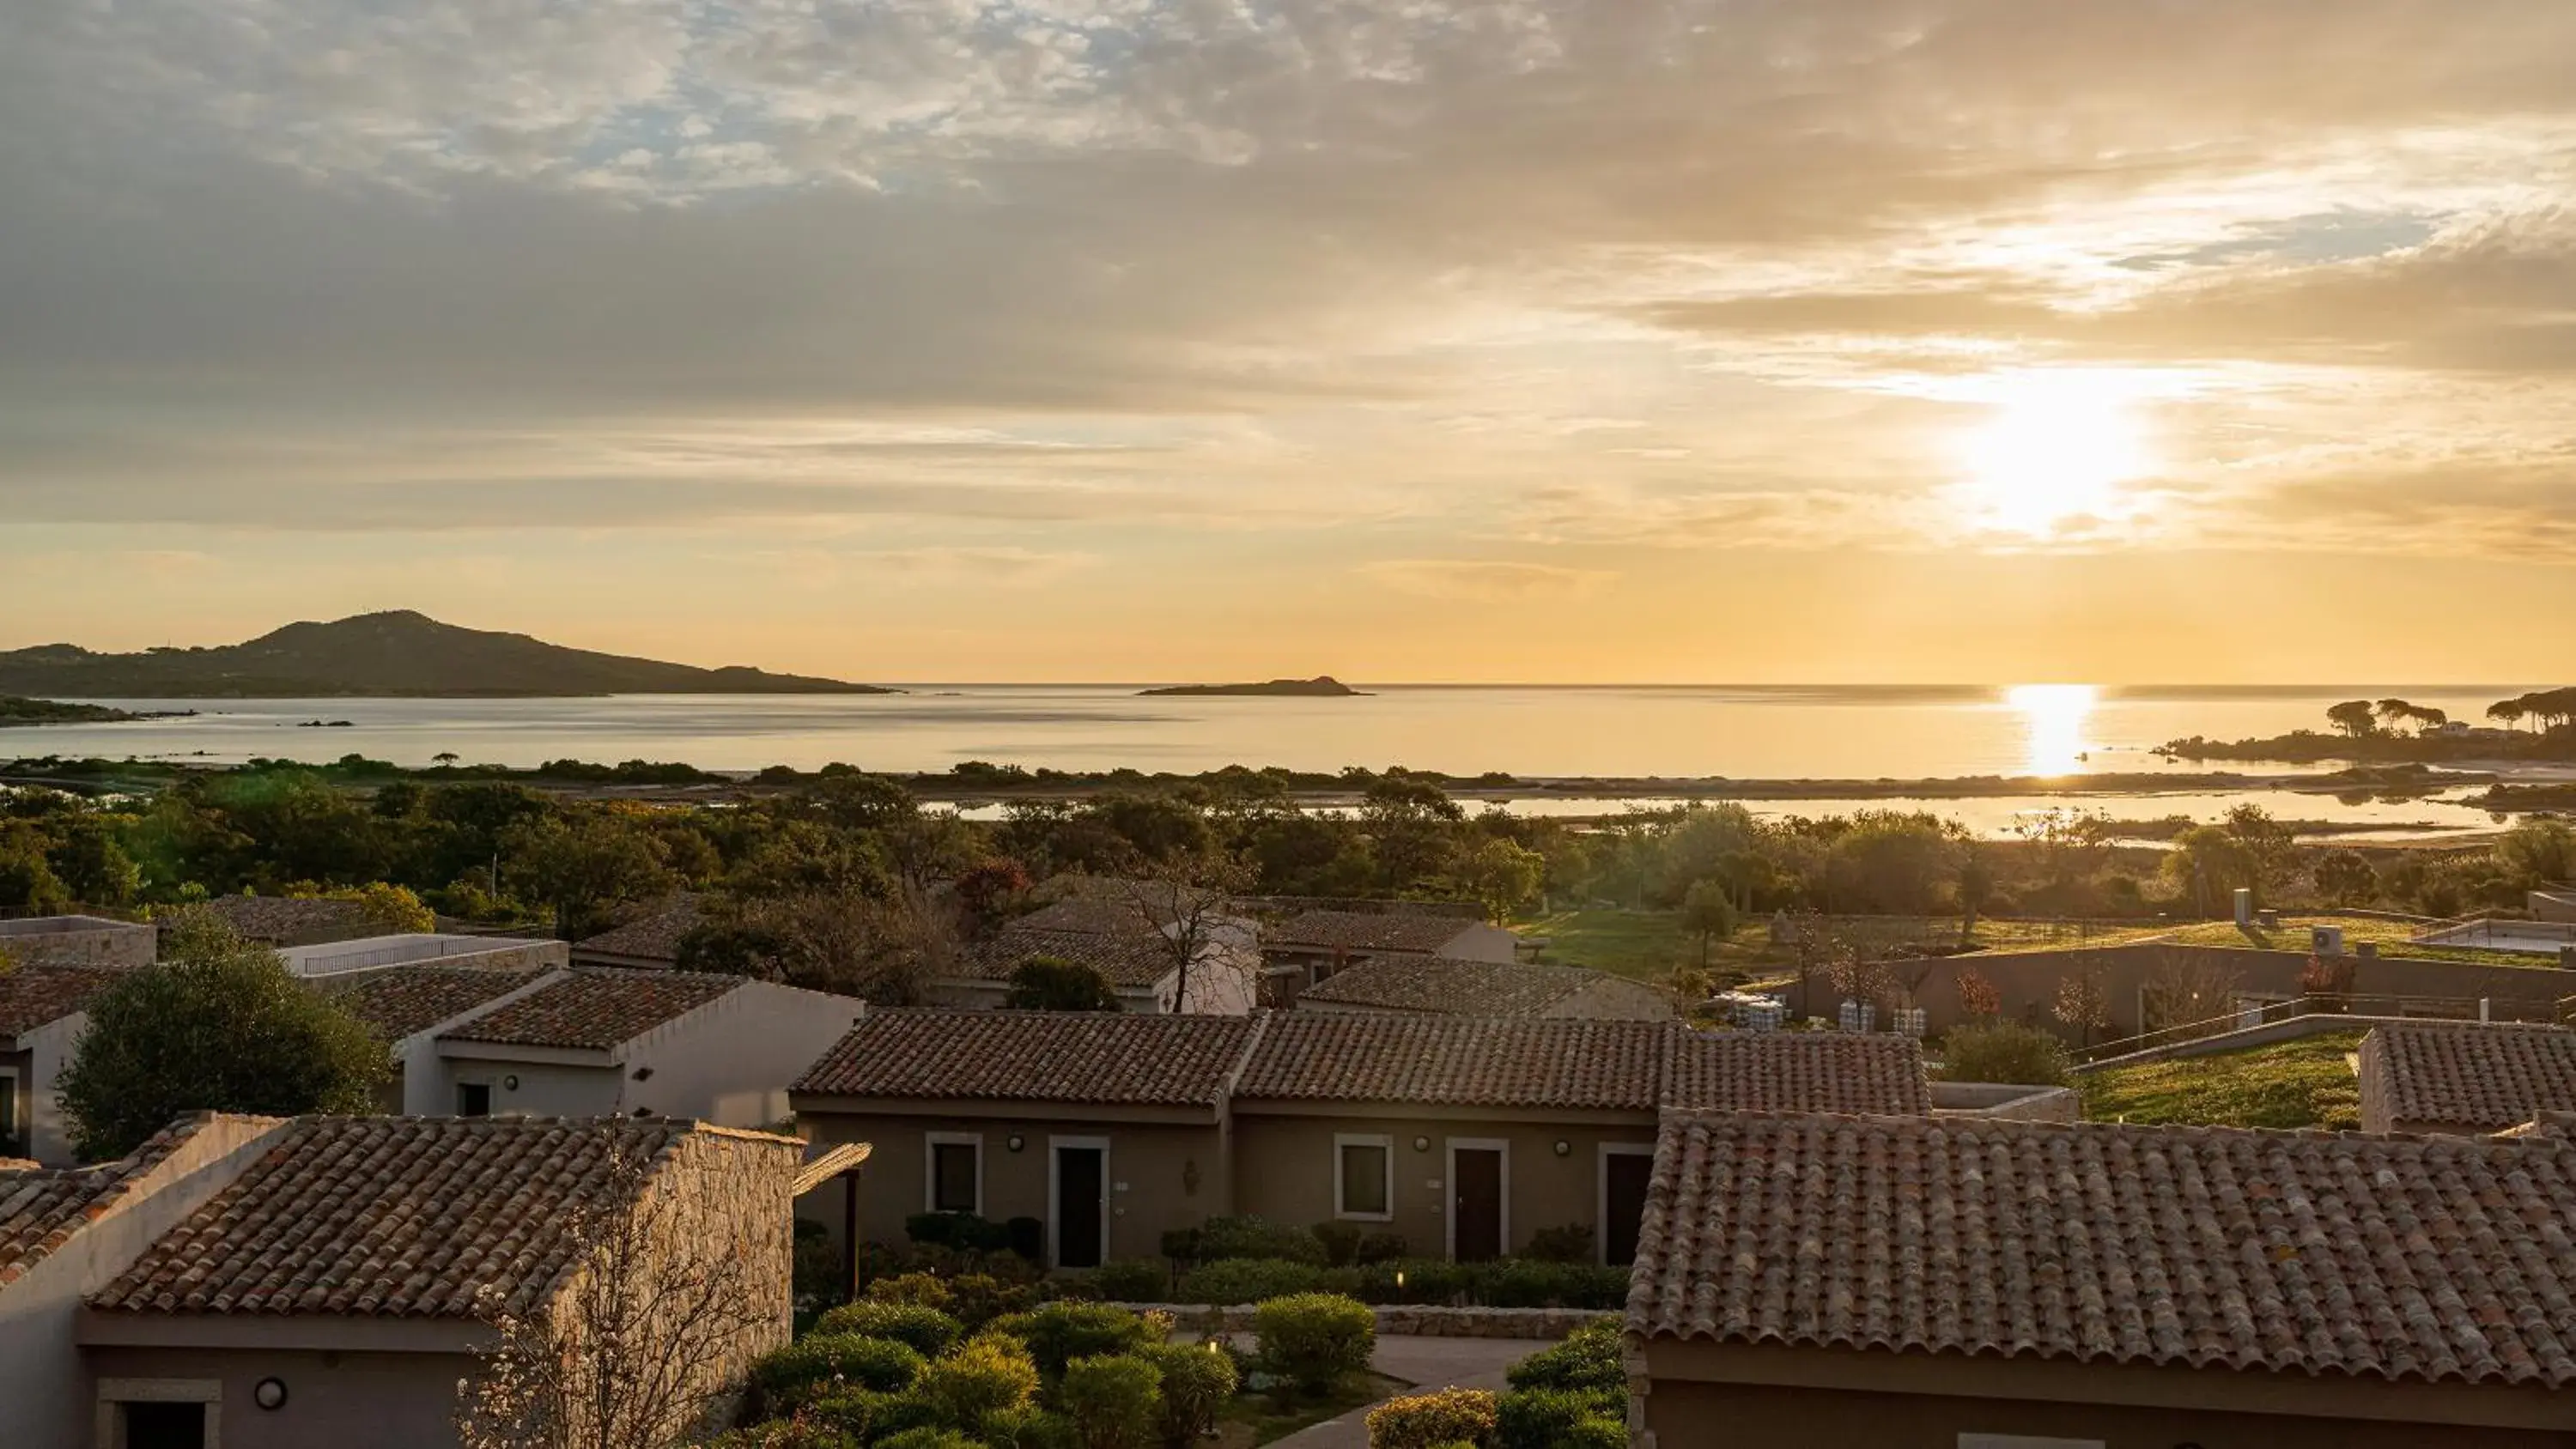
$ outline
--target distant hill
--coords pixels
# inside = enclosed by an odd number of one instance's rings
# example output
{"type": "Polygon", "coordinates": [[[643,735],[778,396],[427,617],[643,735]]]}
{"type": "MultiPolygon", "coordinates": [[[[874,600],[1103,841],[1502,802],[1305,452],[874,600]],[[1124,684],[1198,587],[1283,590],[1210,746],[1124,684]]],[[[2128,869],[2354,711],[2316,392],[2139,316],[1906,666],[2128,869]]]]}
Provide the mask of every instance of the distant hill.
{"type": "Polygon", "coordinates": [[[891,693],[875,686],[767,672],[741,665],[709,669],[562,647],[521,634],[476,630],[444,624],[411,610],[365,614],[328,623],[299,622],[238,645],[103,654],[61,643],[0,653],[0,693],[56,698],[135,698],[385,696],[571,696],[628,693],[891,693]]]}
{"type": "Polygon", "coordinates": [[[22,698],[0,695],[0,727],[63,723],[98,723],[133,721],[146,716],[104,706],[22,698]]]}
{"type": "Polygon", "coordinates": [[[1308,680],[1278,679],[1260,683],[1172,686],[1139,691],[1142,697],[1166,696],[1323,697],[1357,697],[1365,693],[1346,686],[1330,676],[1319,676],[1308,680]]]}

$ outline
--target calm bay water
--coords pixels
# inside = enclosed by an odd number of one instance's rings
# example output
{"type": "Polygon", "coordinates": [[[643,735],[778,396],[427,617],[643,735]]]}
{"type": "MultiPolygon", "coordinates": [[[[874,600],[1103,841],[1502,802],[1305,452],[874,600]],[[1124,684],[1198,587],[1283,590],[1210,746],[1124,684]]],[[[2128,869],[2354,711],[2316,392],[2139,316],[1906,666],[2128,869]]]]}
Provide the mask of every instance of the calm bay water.
{"type": "MultiPolygon", "coordinates": [[[[1552,777],[1580,776],[1911,780],[1983,775],[2188,772],[2147,752],[2176,736],[2232,738],[2322,726],[2324,707],[2336,699],[2397,694],[2471,720],[2516,686],[2469,691],[2360,688],[2297,690],[2090,688],[1507,687],[1383,686],[1364,699],[1138,698],[1135,686],[921,685],[887,696],[627,696],[591,699],[118,700],[126,709],[200,710],[195,718],[22,729],[0,734],[0,755],[92,755],[236,762],[259,756],[319,761],[354,753],[416,767],[451,752],[466,762],[528,767],[551,759],[684,761],[707,769],[814,768],[836,760],[883,772],[943,771],[966,759],[1080,771],[1118,767],[1193,772],[1238,763],[1329,771],[1353,764],[1552,777]],[[299,728],[309,720],[350,721],[347,728],[299,728]]],[[[2313,819],[2486,825],[2485,814],[2435,802],[2338,807],[2330,798],[2300,796],[2276,808],[2313,819]]],[[[1933,808],[1984,824],[2031,806],[2029,801],[1934,802],[1933,808]]],[[[2116,815],[2213,814],[2225,796],[2158,806],[2145,799],[2117,806],[2116,815]]],[[[1765,810],[1848,811],[1851,802],[1764,802],[1765,810]]]]}

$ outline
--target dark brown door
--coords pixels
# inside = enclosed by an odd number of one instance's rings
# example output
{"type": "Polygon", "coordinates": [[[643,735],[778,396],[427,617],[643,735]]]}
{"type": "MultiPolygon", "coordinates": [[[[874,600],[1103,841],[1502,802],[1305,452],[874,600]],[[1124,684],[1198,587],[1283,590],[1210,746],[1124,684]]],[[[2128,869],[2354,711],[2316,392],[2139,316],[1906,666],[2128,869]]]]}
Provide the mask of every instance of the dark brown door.
{"type": "Polygon", "coordinates": [[[1479,1262],[1497,1258],[1503,1255],[1503,1153],[1497,1149],[1453,1148],[1453,1195],[1454,1257],[1460,1262],[1479,1262]]]}
{"type": "Polygon", "coordinates": [[[130,1449],[204,1449],[207,1406],[201,1402],[130,1402],[121,1405],[125,1429],[124,1444],[130,1449]]]}
{"type": "Polygon", "coordinates": [[[1604,1220],[1600,1227],[1605,1264],[1624,1267],[1634,1262],[1653,1160],[1648,1154],[1618,1153],[1604,1157],[1604,1220]]]}
{"type": "Polygon", "coordinates": [[[1058,1201],[1056,1205],[1057,1266],[1072,1269],[1101,1267],[1104,1217],[1105,1154],[1101,1149],[1086,1147],[1057,1147],[1058,1201]]]}

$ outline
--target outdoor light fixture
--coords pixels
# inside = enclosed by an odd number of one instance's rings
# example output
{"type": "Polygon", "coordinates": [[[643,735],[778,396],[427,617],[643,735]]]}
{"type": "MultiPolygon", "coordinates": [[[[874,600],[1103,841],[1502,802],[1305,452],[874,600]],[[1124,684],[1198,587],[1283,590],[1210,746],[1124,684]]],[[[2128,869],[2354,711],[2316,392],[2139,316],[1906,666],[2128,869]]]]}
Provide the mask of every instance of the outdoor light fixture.
{"type": "Polygon", "coordinates": [[[1571,1149],[1570,1142],[1564,1139],[1558,1139],[1553,1144],[1553,1152],[1560,1157],[1569,1156],[1571,1149]]]}
{"type": "Polygon", "coordinates": [[[1413,1147],[1418,1152],[1427,1152],[1430,1147],[1430,1139],[1426,1136],[1417,1136],[1413,1141],[1413,1147]]]}
{"type": "Polygon", "coordinates": [[[288,1400],[288,1388],[281,1378],[269,1377],[261,1380],[254,1386],[253,1399],[258,1408],[265,1411],[274,1411],[282,1408],[288,1400]]]}
{"type": "Polygon", "coordinates": [[[505,1090],[512,1091],[518,1090],[520,1083],[519,1078],[514,1074],[504,1076],[502,1083],[505,1090]]]}
{"type": "Polygon", "coordinates": [[[1023,1135],[1015,1133],[1006,1137],[1006,1146],[1009,1151],[1015,1153],[1021,1152],[1025,1146],[1026,1140],[1023,1135]]]}

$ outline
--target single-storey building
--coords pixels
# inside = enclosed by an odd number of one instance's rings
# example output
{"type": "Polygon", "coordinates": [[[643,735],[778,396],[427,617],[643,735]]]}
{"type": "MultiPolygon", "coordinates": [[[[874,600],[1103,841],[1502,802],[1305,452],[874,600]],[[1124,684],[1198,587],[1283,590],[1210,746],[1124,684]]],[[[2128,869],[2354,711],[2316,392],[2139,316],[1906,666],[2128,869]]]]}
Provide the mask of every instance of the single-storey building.
{"type": "Polygon", "coordinates": [[[340,977],[325,977],[315,985],[389,1046],[393,1073],[380,1089],[380,1109],[390,1115],[440,1115],[453,1107],[426,1094],[415,1104],[406,1088],[413,1080],[444,1081],[437,1043],[441,1032],[565,978],[562,971],[489,969],[470,966],[410,965],[340,977]]]}
{"type": "Polygon", "coordinates": [[[299,977],[320,978],[426,963],[500,970],[559,967],[566,965],[570,955],[566,943],[554,939],[420,933],[366,936],[309,945],[276,948],[278,957],[299,977]]]}
{"type": "Polygon", "coordinates": [[[681,941],[703,920],[699,896],[683,891],[614,928],[572,944],[571,964],[652,969],[676,966],[681,941]]]}
{"type": "Polygon", "coordinates": [[[1930,1109],[1922,1059],[1910,1038],[1797,1033],[1700,1035],[1675,1022],[1338,1015],[1292,1011],[1239,1017],[919,1010],[871,1013],[797,1082],[791,1096],[800,1126],[818,1143],[873,1142],[859,1213],[864,1238],[901,1242],[907,1216],[940,1210],[1043,1223],[1049,1265],[1071,1269],[1158,1254],[1163,1233],[1242,1213],[1298,1225],[1338,1220],[1404,1237],[1411,1252],[1473,1261],[1523,1249],[1542,1228],[1588,1227],[1603,1261],[1625,1262],[1644,1195],[1658,1112],[1666,1105],[1796,1106],[1820,1110],[1923,1113],[1930,1109]]]}
{"type": "Polygon", "coordinates": [[[1881,1449],[2540,1449],[2576,1434],[2576,1144],[2549,1134],[2513,1142],[2228,1129],[1689,1111],[1667,1117],[1658,1138],[1624,1330],[1634,1442],[1649,1449],[1708,1449],[1745,1444],[1867,1445],[1881,1449]]]}
{"type": "Polygon", "coordinates": [[[1400,910],[1318,910],[1306,910],[1263,932],[1264,959],[1275,968],[1292,969],[1304,984],[1319,982],[1358,962],[1387,956],[1433,958],[1464,961],[1510,962],[1517,959],[1519,940],[1513,933],[1480,920],[1452,914],[1417,913],[1400,910]]]}
{"type": "Polygon", "coordinates": [[[1399,955],[1366,958],[1302,990],[1294,1002],[1299,1010],[1350,1013],[1502,1017],[1550,1017],[1657,1020],[1675,1015],[1670,994],[1646,983],[1589,969],[1521,962],[1399,955]]]}
{"type": "Polygon", "coordinates": [[[1229,921],[1206,933],[1193,956],[1184,983],[1175,938],[1133,910],[1110,903],[1080,900],[1059,903],[1016,921],[960,952],[950,973],[930,982],[929,995],[938,1004],[970,1008],[997,1008],[1006,1002],[1013,973],[1031,957],[1049,957],[1091,967],[1109,981],[1124,1012],[1245,1015],[1259,1003],[1260,964],[1249,923],[1229,921]]]}
{"type": "Polygon", "coordinates": [[[56,1100],[57,1085],[87,1024],[87,1003],[123,976],[125,968],[33,965],[0,972],[0,1158],[25,1158],[51,1165],[69,1165],[76,1160],[56,1100]]]}
{"type": "Polygon", "coordinates": [[[318,897],[292,897],[239,894],[212,897],[187,907],[186,912],[213,917],[244,940],[277,948],[317,945],[383,934],[383,926],[361,901],[318,897]]]}
{"type": "Polygon", "coordinates": [[[131,968],[152,964],[157,958],[158,933],[155,927],[99,917],[74,915],[0,920],[0,958],[20,966],[53,965],[131,968]]]}
{"type": "Polygon", "coordinates": [[[2499,1023],[2400,1022],[2378,1025],[2363,1038],[2359,1050],[2358,1082],[2362,1129],[2374,1132],[2486,1135],[2531,1122],[2538,1113],[2576,1111],[2576,1032],[2551,1026],[2499,1023]]]}
{"type": "Polygon", "coordinates": [[[801,1063],[810,1062],[850,1030],[867,1008],[859,999],[733,976],[670,971],[572,967],[527,992],[510,994],[435,1033],[429,1050],[415,1050],[406,1057],[403,1111],[420,1115],[692,1118],[730,1127],[760,1127],[786,1118],[788,1084],[801,1063]]]}
{"type": "MultiPolygon", "coordinates": [[[[632,1213],[651,1250],[620,1260],[620,1271],[651,1274],[701,1337],[679,1358],[709,1390],[737,1381],[753,1356],[786,1341],[790,1326],[790,1200],[803,1149],[795,1140],[676,1122],[477,1121],[400,1118],[213,1119],[197,1129],[247,1133],[248,1140],[156,1193],[131,1188],[125,1216],[70,1229],[70,1243],[88,1246],[77,1274],[57,1273],[25,1334],[48,1354],[38,1402],[46,1428],[26,1443],[198,1449],[228,1444],[291,1449],[451,1449],[460,1382],[478,1373],[476,1350],[495,1342],[492,1314],[582,1313],[578,1287],[605,1246],[607,1225],[632,1213]]],[[[0,1288],[0,1333],[16,1325],[23,1282],[0,1288]]],[[[631,1333],[673,1334],[670,1322],[645,1319],[631,1333]]],[[[20,1412],[19,1401],[0,1395],[0,1426],[20,1412]]],[[[0,1222],[7,1222],[11,1187],[0,1177],[0,1222]]]]}

